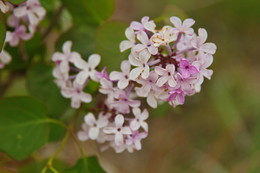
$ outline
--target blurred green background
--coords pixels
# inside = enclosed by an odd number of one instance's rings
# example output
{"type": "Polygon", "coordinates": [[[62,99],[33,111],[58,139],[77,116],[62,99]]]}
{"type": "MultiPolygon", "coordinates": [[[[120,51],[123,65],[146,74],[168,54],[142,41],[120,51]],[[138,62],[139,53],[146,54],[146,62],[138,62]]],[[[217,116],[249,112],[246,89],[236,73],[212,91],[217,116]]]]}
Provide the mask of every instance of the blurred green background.
{"type": "MultiPolygon", "coordinates": [[[[70,27],[71,16],[65,10],[59,23],[64,30],[61,36],[57,30],[50,33],[51,37],[47,41],[46,56],[50,58],[55,49],[59,49],[63,41],[70,39],[74,41],[73,48],[81,53],[86,57],[90,54],[96,52],[102,55],[102,65],[107,65],[109,70],[119,68],[120,61],[127,58],[127,53],[119,53],[119,42],[125,39],[124,31],[131,21],[135,20],[139,21],[144,16],[149,16],[160,24],[169,23],[168,18],[175,15],[183,19],[189,17],[196,20],[195,29],[202,27],[208,31],[208,41],[217,44],[217,52],[214,57],[214,62],[211,67],[214,71],[212,79],[204,82],[201,93],[187,98],[185,105],[174,108],[164,105],[151,112],[149,123],[150,132],[148,138],[143,141],[143,148],[140,152],[116,154],[111,150],[100,153],[97,145],[93,142],[86,142],[87,154],[98,154],[102,164],[109,173],[260,173],[260,167],[260,51],[260,0],[116,0],[113,16],[97,28],[88,26],[70,27]],[[58,40],[55,48],[53,40],[58,40]]],[[[6,91],[5,96],[22,95],[28,95],[27,80],[18,78],[13,85],[6,91]]],[[[78,159],[79,155],[75,154],[73,142],[71,142],[59,157],[72,165],[78,159]]],[[[50,144],[42,149],[41,156],[48,156],[57,145],[50,144]]],[[[37,91],[29,93],[37,96],[37,91]]],[[[49,12],[48,17],[52,18],[53,14],[49,12]]],[[[12,163],[19,166],[24,163],[12,163]]],[[[48,7],[47,1],[43,4],[48,7]]],[[[16,69],[21,67],[13,67],[16,69]]]]}

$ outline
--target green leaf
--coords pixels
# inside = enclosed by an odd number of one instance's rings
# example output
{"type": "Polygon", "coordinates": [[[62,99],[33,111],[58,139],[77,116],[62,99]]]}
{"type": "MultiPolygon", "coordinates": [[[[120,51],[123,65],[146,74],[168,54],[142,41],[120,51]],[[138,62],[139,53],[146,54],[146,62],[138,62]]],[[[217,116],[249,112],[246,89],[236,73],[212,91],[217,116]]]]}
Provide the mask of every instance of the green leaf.
{"type": "Polygon", "coordinates": [[[82,158],[79,160],[78,161],[73,167],[64,171],[64,173],[105,173],[105,172],[98,162],[97,158],[93,156],[92,157],[88,157],[82,158]]]}
{"type": "Polygon", "coordinates": [[[4,42],[6,33],[6,28],[4,23],[3,18],[1,15],[0,13],[0,53],[3,47],[4,42]]]}
{"type": "Polygon", "coordinates": [[[27,158],[30,154],[40,147],[46,143],[48,139],[49,129],[49,124],[50,120],[47,116],[47,111],[41,102],[37,100],[30,97],[15,97],[11,98],[8,98],[0,101],[0,132],[1,136],[0,141],[0,149],[15,159],[20,160],[27,158]]]}
{"type": "MultiPolygon", "coordinates": [[[[47,164],[48,160],[40,161],[36,160],[36,161],[30,163],[24,164],[20,167],[18,172],[21,173],[40,173],[45,165],[47,164]]],[[[61,172],[68,167],[67,164],[59,160],[54,160],[53,162],[53,166],[57,171],[61,172]]],[[[54,173],[49,169],[45,172],[48,173],[54,173]]]]}
{"type": "Polygon", "coordinates": [[[128,51],[121,53],[119,49],[119,45],[121,41],[126,40],[125,34],[125,30],[127,27],[127,25],[123,23],[119,22],[111,21],[113,22],[107,22],[100,26],[97,31],[96,38],[96,48],[98,53],[101,54],[101,66],[107,66],[108,71],[120,69],[120,65],[122,61],[128,59],[128,55],[129,53],[128,51]]]}
{"type": "Polygon", "coordinates": [[[61,116],[67,108],[69,108],[70,101],[67,99],[63,98],[61,94],[60,95],[60,91],[54,82],[54,77],[53,79],[52,72],[53,68],[52,67],[45,64],[34,64],[29,70],[27,74],[28,85],[29,91],[30,94],[38,98],[45,103],[48,109],[51,116],[57,118],[61,117],[61,116]]]}
{"type": "Polygon", "coordinates": [[[20,4],[26,1],[27,0],[7,0],[10,2],[14,4],[20,4]]]}
{"type": "Polygon", "coordinates": [[[114,8],[114,0],[79,0],[75,1],[69,0],[63,0],[63,2],[66,7],[70,12],[72,15],[75,22],[76,23],[81,25],[83,24],[98,25],[100,24],[107,19],[113,14],[114,8]]]}

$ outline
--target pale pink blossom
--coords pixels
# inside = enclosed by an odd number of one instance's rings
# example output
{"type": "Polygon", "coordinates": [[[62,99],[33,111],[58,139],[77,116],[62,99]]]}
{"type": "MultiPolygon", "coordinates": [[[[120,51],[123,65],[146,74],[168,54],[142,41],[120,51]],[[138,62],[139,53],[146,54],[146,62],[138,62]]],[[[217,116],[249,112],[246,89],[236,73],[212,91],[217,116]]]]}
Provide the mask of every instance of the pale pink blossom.
{"type": "Polygon", "coordinates": [[[135,131],[139,129],[141,126],[147,133],[148,129],[148,124],[144,121],[148,118],[148,114],[149,115],[147,110],[145,108],[142,113],[141,110],[138,108],[133,108],[132,110],[135,117],[136,118],[132,120],[130,124],[131,129],[135,131]]]}
{"type": "Polygon", "coordinates": [[[87,62],[81,58],[78,58],[74,59],[74,64],[80,71],[77,75],[76,80],[79,84],[83,85],[87,80],[90,77],[92,80],[97,81],[98,81],[98,79],[96,75],[96,71],[97,72],[95,68],[99,65],[101,59],[99,54],[93,54],[89,56],[88,62],[87,62]]]}
{"type": "Polygon", "coordinates": [[[46,13],[45,9],[41,6],[38,0],[27,0],[26,2],[20,5],[14,9],[14,15],[19,18],[24,17],[28,18],[29,22],[30,25],[35,26],[39,23],[40,20],[44,17],[46,13]]]}
{"type": "Polygon", "coordinates": [[[193,24],[194,26],[195,21],[194,20],[190,18],[186,19],[182,22],[178,17],[175,16],[170,18],[171,23],[173,23],[174,27],[175,25],[174,32],[180,33],[184,33],[190,35],[192,35],[194,31],[191,27],[193,24]]]}
{"type": "Polygon", "coordinates": [[[147,137],[148,136],[147,132],[142,132],[134,131],[133,134],[129,135],[127,139],[126,140],[126,145],[130,145],[129,146],[133,145],[136,150],[141,150],[142,146],[141,144],[141,140],[147,137]]]}
{"type": "Polygon", "coordinates": [[[81,102],[88,103],[92,100],[92,96],[89,94],[84,92],[83,90],[84,86],[79,84],[75,81],[73,82],[73,86],[69,87],[62,88],[62,95],[67,98],[71,98],[71,107],[75,108],[79,108],[81,103],[81,102]]]}
{"type": "Polygon", "coordinates": [[[92,113],[88,113],[84,118],[85,123],[89,126],[89,128],[88,135],[90,139],[94,140],[98,138],[100,131],[100,130],[108,125],[108,120],[106,116],[102,116],[101,114],[97,120],[94,115],[92,113]]]}
{"type": "Polygon", "coordinates": [[[170,95],[168,99],[171,105],[176,106],[176,105],[180,105],[184,104],[185,99],[184,92],[182,90],[178,89],[174,90],[173,90],[169,92],[170,95]]]}
{"type": "Polygon", "coordinates": [[[117,100],[114,101],[110,103],[110,106],[114,108],[119,112],[124,113],[129,113],[130,111],[130,107],[136,108],[134,107],[139,107],[141,103],[139,100],[134,100],[129,97],[130,96],[125,93],[121,93],[117,99],[117,100]]]}
{"type": "Polygon", "coordinates": [[[132,28],[131,29],[130,27],[126,29],[125,34],[128,40],[125,40],[120,43],[120,51],[122,52],[128,49],[133,47],[134,46],[136,42],[135,38],[135,34],[132,28]]]}
{"type": "Polygon", "coordinates": [[[126,61],[122,61],[121,66],[121,68],[122,72],[115,71],[111,72],[109,77],[110,77],[111,80],[116,80],[117,82],[118,80],[117,85],[119,89],[123,89],[127,87],[129,83],[129,81],[130,65],[129,61],[125,60],[126,61]]]}
{"type": "Polygon", "coordinates": [[[204,28],[200,28],[198,31],[198,36],[192,39],[191,44],[194,48],[195,48],[200,52],[208,54],[215,54],[216,50],[216,45],[213,43],[205,43],[207,39],[208,35],[206,30],[204,28]]]}
{"type": "Polygon", "coordinates": [[[124,135],[128,135],[132,134],[130,127],[122,125],[124,124],[124,119],[123,115],[119,114],[115,117],[115,119],[114,124],[115,122],[115,127],[106,127],[104,128],[104,132],[107,134],[113,134],[115,135],[114,140],[115,144],[118,146],[123,145],[124,143],[124,135]]]}
{"type": "Polygon", "coordinates": [[[153,42],[148,38],[147,34],[143,31],[142,31],[138,33],[137,36],[138,40],[142,43],[140,43],[136,45],[132,48],[132,52],[134,52],[138,53],[142,52],[143,55],[148,56],[145,58],[149,59],[151,55],[156,55],[158,52],[158,48],[154,46],[153,42]]]}
{"type": "Polygon", "coordinates": [[[129,75],[130,79],[133,80],[137,79],[141,74],[141,76],[144,80],[145,79],[149,76],[149,72],[150,70],[149,66],[147,62],[148,62],[148,60],[147,56],[146,56],[141,53],[139,54],[139,58],[137,58],[131,55],[129,55],[129,61],[131,65],[135,66],[135,68],[131,70],[130,74],[129,75]]]}
{"type": "Polygon", "coordinates": [[[156,26],[154,22],[155,21],[149,20],[149,17],[148,16],[144,16],[141,20],[141,24],[140,22],[136,22],[136,21],[131,22],[130,26],[133,30],[140,31],[144,31],[149,30],[147,31],[155,32],[155,28],[156,26]]]}
{"type": "Polygon", "coordinates": [[[142,79],[142,78],[136,81],[138,82],[138,83],[142,85],[142,87],[135,88],[137,95],[141,97],[147,97],[147,96],[151,90],[157,88],[157,86],[155,85],[158,78],[158,74],[153,71],[151,73],[150,71],[149,77],[146,79],[142,79]]]}
{"type": "Polygon", "coordinates": [[[169,85],[169,86],[174,87],[177,85],[176,81],[174,77],[175,71],[175,66],[172,64],[168,64],[165,69],[161,67],[157,66],[156,68],[155,66],[155,71],[159,76],[160,74],[160,78],[158,79],[156,84],[160,87],[164,85],[166,83],[170,84],[169,85]]]}
{"type": "Polygon", "coordinates": [[[5,42],[10,42],[8,43],[12,46],[17,46],[21,39],[22,40],[29,40],[32,36],[32,34],[31,33],[27,33],[26,31],[26,27],[24,25],[20,25],[20,26],[16,28],[13,32],[7,31],[6,36],[5,42]]]}

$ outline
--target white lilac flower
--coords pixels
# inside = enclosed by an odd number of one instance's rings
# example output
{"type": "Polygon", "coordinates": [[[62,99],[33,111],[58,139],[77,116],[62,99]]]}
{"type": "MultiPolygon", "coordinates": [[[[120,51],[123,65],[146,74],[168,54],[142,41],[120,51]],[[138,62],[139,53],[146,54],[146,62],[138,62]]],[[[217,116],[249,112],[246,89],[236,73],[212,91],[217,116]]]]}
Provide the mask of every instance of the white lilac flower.
{"type": "Polygon", "coordinates": [[[175,71],[175,66],[172,64],[168,64],[165,69],[161,67],[157,66],[156,68],[155,66],[155,72],[159,75],[160,75],[159,79],[158,79],[156,84],[160,87],[164,85],[166,83],[170,84],[169,85],[169,86],[174,87],[177,85],[176,81],[174,77],[175,71]]]}
{"type": "Polygon", "coordinates": [[[141,19],[141,24],[140,22],[136,22],[136,21],[131,22],[130,26],[133,30],[140,31],[148,31],[146,30],[153,32],[155,32],[155,28],[156,26],[154,22],[155,21],[149,20],[149,18],[150,17],[146,16],[141,19]]]}
{"type": "Polygon", "coordinates": [[[137,44],[132,48],[132,52],[138,54],[139,54],[141,51],[143,55],[147,57],[144,58],[148,59],[152,56],[150,55],[156,55],[158,52],[158,48],[154,46],[153,42],[149,39],[147,34],[145,33],[147,32],[142,31],[138,33],[137,36],[138,40],[142,43],[137,44]]]}
{"type": "Polygon", "coordinates": [[[135,38],[135,34],[132,28],[131,29],[130,27],[126,29],[125,34],[128,40],[125,40],[120,43],[120,51],[122,52],[128,49],[133,47],[134,46],[136,42],[135,38]]]}
{"type": "Polygon", "coordinates": [[[4,50],[3,49],[0,53],[0,69],[4,68],[5,66],[6,65],[10,63],[12,59],[10,54],[6,51],[4,50]]]}
{"type": "Polygon", "coordinates": [[[74,60],[81,58],[80,54],[76,52],[73,52],[71,51],[72,43],[71,41],[67,41],[63,44],[62,49],[63,53],[58,52],[54,53],[52,57],[52,61],[54,61],[59,69],[60,72],[64,74],[66,80],[68,77],[68,73],[70,69],[69,64],[70,63],[74,62],[74,60]]]}
{"type": "MultiPolygon", "coordinates": [[[[139,107],[141,103],[139,100],[135,100],[131,99],[127,93],[126,93],[119,94],[119,97],[117,99],[110,103],[110,106],[117,110],[118,112],[125,113],[129,113],[130,111],[130,107],[135,108],[135,107],[139,107]]],[[[120,89],[119,92],[121,92],[120,89]]]]}
{"type": "Polygon", "coordinates": [[[68,87],[62,88],[62,95],[67,98],[71,98],[71,107],[75,108],[79,108],[81,103],[81,102],[88,103],[92,100],[92,96],[89,94],[84,92],[83,90],[84,86],[79,84],[75,81],[74,81],[72,86],[70,87],[68,87]]]}
{"type": "Polygon", "coordinates": [[[132,134],[132,132],[130,128],[130,127],[122,125],[124,124],[124,119],[123,115],[119,114],[115,117],[115,122],[114,120],[115,126],[113,127],[106,127],[104,128],[104,132],[107,134],[112,134],[116,135],[114,137],[114,141],[117,146],[123,145],[124,143],[124,135],[128,135],[132,134]]]}
{"type": "Polygon", "coordinates": [[[132,110],[135,117],[136,118],[132,120],[130,124],[131,129],[134,131],[138,130],[141,126],[147,133],[148,131],[148,124],[144,121],[148,118],[148,114],[149,115],[147,110],[145,108],[143,112],[140,112],[142,111],[138,108],[133,108],[132,110]]]}
{"type": "Polygon", "coordinates": [[[207,41],[207,36],[208,36],[207,32],[204,28],[200,28],[198,31],[198,36],[192,39],[191,44],[194,48],[196,48],[199,52],[200,53],[215,54],[216,50],[216,45],[213,43],[205,43],[206,39],[207,41]]]}
{"type": "Polygon", "coordinates": [[[130,66],[131,66],[129,62],[130,61],[124,60],[126,61],[122,61],[121,66],[121,68],[122,72],[120,72],[114,71],[110,73],[110,76],[109,76],[111,80],[118,80],[117,85],[119,89],[123,89],[127,87],[129,83],[130,78],[129,80],[130,66]]]}
{"type": "Polygon", "coordinates": [[[27,0],[26,2],[20,5],[16,8],[14,10],[14,15],[19,18],[24,17],[28,18],[29,22],[30,25],[35,26],[39,23],[40,19],[41,21],[43,17],[44,17],[46,12],[45,10],[40,4],[38,0],[27,0]]]}
{"type": "Polygon", "coordinates": [[[100,131],[102,128],[107,126],[108,124],[108,120],[106,116],[102,116],[101,114],[97,120],[95,117],[92,113],[88,113],[84,118],[85,123],[89,126],[88,135],[90,139],[94,140],[98,138],[100,131]]]}
{"type": "MultiPolygon", "coordinates": [[[[142,132],[134,131],[133,134],[129,135],[127,139],[126,140],[126,145],[131,146],[131,145],[137,150],[141,150],[142,146],[141,144],[141,140],[147,137],[148,136],[147,132],[142,132]]],[[[132,152],[131,150],[130,152],[132,152]]]]}
{"type": "Polygon", "coordinates": [[[147,97],[149,93],[152,89],[156,89],[158,87],[155,85],[158,78],[158,74],[154,71],[152,71],[151,73],[150,71],[149,77],[146,79],[142,79],[142,78],[136,81],[138,82],[138,83],[142,85],[142,87],[137,87],[135,88],[136,92],[137,95],[141,97],[147,97]]]}
{"type": "Polygon", "coordinates": [[[175,27],[174,30],[174,32],[179,33],[184,33],[190,35],[192,35],[194,31],[191,27],[193,24],[194,26],[195,21],[194,20],[189,18],[184,20],[182,24],[182,22],[179,17],[173,16],[175,17],[171,17],[170,20],[175,27]]]}
{"type": "Polygon", "coordinates": [[[135,66],[135,68],[131,70],[130,74],[129,76],[131,80],[135,80],[136,79],[141,75],[142,78],[145,79],[149,76],[149,72],[150,70],[149,66],[147,62],[148,62],[148,60],[147,56],[143,55],[142,52],[139,54],[139,58],[137,58],[131,55],[129,55],[129,61],[131,65],[135,66]]]}
{"type": "Polygon", "coordinates": [[[87,62],[81,58],[77,58],[73,60],[74,64],[80,71],[77,75],[76,80],[79,84],[83,85],[87,80],[90,77],[92,80],[97,81],[98,81],[98,79],[96,75],[96,71],[97,72],[95,68],[99,65],[101,59],[99,54],[93,54],[89,56],[88,62],[87,62]]]}

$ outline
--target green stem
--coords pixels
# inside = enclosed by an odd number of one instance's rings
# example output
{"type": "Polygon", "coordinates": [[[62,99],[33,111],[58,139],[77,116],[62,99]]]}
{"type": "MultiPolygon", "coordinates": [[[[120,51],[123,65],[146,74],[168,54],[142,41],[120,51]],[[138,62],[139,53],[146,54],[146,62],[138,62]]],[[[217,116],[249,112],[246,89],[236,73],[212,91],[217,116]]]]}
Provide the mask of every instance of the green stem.
{"type": "Polygon", "coordinates": [[[53,167],[53,161],[62,150],[64,147],[70,135],[70,131],[68,129],[60,145],[56,151],[49,159],[47,163],[43,169],[41,173],[46,173],[46,172],[49,168],[52,172],[57,173],[59,172],[53,167]]]}

